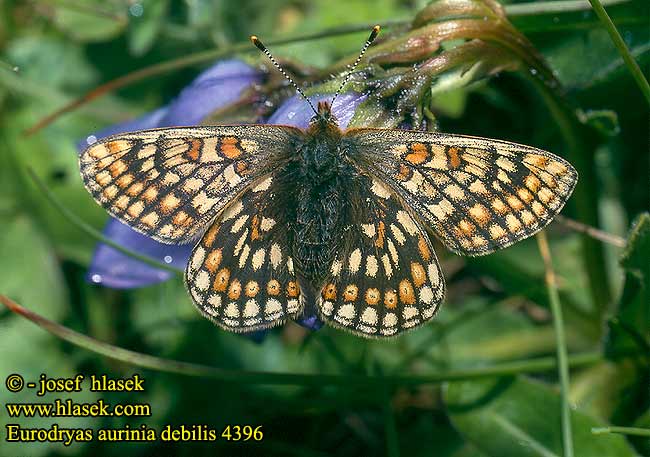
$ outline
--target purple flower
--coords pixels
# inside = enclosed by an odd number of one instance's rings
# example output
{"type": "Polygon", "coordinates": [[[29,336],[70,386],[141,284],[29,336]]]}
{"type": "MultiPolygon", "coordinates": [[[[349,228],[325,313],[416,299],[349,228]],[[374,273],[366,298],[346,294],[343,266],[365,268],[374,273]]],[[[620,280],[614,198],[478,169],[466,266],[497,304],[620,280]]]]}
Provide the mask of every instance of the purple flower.
{"type": "MultiPolygon", "coordinates": [[[[158,127],[196,125],[213,112],[238,100],[243,91],[262,80],[262,75],[258,71],[238,60],[220,61],[202,73],[168,105],[134,120],[112,126],[90,136],[78,144],[79,152],[98,139],[112,134],[158,127]]],[[[173,273],[167,270],[159,269],[128,256],[103,243],[98,243],[86,278],[91,282],[113,288],[137,288],[161,282],[170,278],[173,273]]],[[[126,248],[183,270],[194,245],[169,245],[160,243],[135,231],[111,217],[104,229],[104,235],[126,248]]],[[[305,129],[314,114],[308,104],[303,99],[296,95],[285,102],[265,121],[270,124],[290,125],[305,129]]],[[[340,126],[346,128],[356,109],[366,97],[351,93],[339,95],[333,110],[334,115],[338,117],[340,126]]],[[[307,309],[299,322],[309,329],[318,329],[323,325],[313,309],[307,309]]],[[[309,99],[315,107],[319,101],[328,101],[333,96],[327,95],[313,96],[309,99]]]]}

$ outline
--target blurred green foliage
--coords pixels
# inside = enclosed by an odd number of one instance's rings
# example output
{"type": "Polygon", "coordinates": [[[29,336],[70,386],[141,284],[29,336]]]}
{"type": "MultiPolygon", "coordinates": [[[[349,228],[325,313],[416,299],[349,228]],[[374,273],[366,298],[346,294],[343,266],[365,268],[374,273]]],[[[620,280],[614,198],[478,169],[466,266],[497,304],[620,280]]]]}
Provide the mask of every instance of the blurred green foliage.
{"type": "MultiPolygon", "coordinates": [[[[293,373],[412,377],[489,367],[515,361],[520,368],[480,380],[468,378],[431,383],[274,386],[189,377],[145,370],[146,393],[102,395],[106,402],[147,402],[152,404],[152,417],[132,420],[113,418],[55,420],[63,427],[105,427],[205,424],[217,429],[229,424],[263,424],[266,438],[261,443],[163,443],[13,444],[0,440],[0,455],[58,456],[253,455],[528,456],[561,456],[560,409],[556,371],[528,372],[526,361],[555,354],[555,341],[541,261],[534,238],[485,258],[463,259],[438,249],[448,284],[447,302],[432,323],[392,341],[363,340],[328,327],[311,334],[291,323],[270,333],[261,344],[217,329],[194,311],[179,279],[135,291],[109,290],[87,284],[83,278],[96,241],[75,227],[53,207],[25,172],[31,167],[66,207],[99,230],[107,217],[84,190],[79,177],[75,141],[103,127],[130,118],[168,102],[198,71],[187,67],[130,86],[70,113],[31,137],[23,132],[49,113],[101,83],[148,65],[243,41],[252,33],[268,38],[317,31],[351,21],[372,24],[401,18],[408,24],[426,3],[422,0],[326,1],[291,0],[216,2],[211,0],[159,1],[4,0],[0,10],[0,293],[52,320],[96,339],[148,354],[228,369],[293,373]]],[[[572,370],[571,396],[575,451],[577,456],[617,456],[650,455],[648,439],[589,433],[592,425],[650,426],[650,269],[650,144],[648,106],[608,36],[588,6],[561,10],[549,3],[533,2],[507,6],[511,22],[533,42],[563,86],[562,92],[552,94],[576,112],[590,134],[576,133],[585,155],[572,158],[581,161],[581,182],[592,182],[585,204],[596,217],[587,223],[628,240],[625,248],[594,241],[604,252],[601,268],[612,297],[596,304],[582,235],[557,223],[548,229],[564,312],[569,353],[595,353],[590,362],[572,370]]],[[[434,97],[431,106],[442,131],[505,139],[542,147],[565,157],[568,145],[544,95],[518,74],[506,73],[434,97]]],[[[34,380],[43,372],[58,378],[80,373],[125,376],[142,371],[61,341],[9,311],[0,310],[0,376],[15,372],[34,380]]],[[[650,63],[650,9],[647,0],[615,1],[606,8],[647,76],[650,63]]],[[[367,32],[293,43],[273,52],[299,63],[323,67],[355,53],[367,32]]],[[[53,419],[8,419],[3,408],[2,421],[32,427],[49,427],[53,419]]],[[[2,389],[1,401],[33,401],[33,393],[12,394],[2,389]]],[[[571,201],[563,213],[579,219],[580,209],[571,201]]],[[[88,392],[74,395],[75,401],[95,401],[99,396],[88,392]]]]}

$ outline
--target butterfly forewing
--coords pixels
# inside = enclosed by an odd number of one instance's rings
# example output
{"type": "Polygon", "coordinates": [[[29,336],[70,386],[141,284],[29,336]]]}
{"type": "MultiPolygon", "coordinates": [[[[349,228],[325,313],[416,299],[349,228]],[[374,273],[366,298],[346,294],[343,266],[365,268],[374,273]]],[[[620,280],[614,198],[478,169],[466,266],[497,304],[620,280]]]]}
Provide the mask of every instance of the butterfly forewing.
{"type": "Polygon", "coordinates": [[[360,176],[349,194],[351,208],[349,225],[345,228],[342,246],[322,290],[319,305],[321,315],[333,325],[363,336],[385,337],[395,335],[404,330],[414,328],[432,317],[444,295],[444,279],[429,239],[424,229],[399,202],[393,192],[376,179],[360,176]]]}
{"type": "Polygon", "coordinates": [[[134,132],[107,137],[89,146],[80,156],[80,168],[83,181],[95,199],[112,215],[138,231],[165,243],[179,243],[190,242],[202,234],[217,213],[266,170],[282,164],[291,155],[294,143],[304,134],[296,128],[262,125],[172,128],[134,132]]]}
{"type": "Polygon", "coordinates": [[[455,135],[410,131],[366,129],[355,129],[347,132],[346,139],[352,158],[385,182],[430,226],[439,238],[450,250],[463,255],[483,255],[508,246],[535,233],[548,224],[561,209],[570,195],[577,181],[577,173],[568,162],[548,152],[531,147],[502,141],[455,135]]]}
{"type": "Polygon", "coordinates": [[[222,327],[232,331],[245,332],[277,326],[301,312],[303,304],[290,253],[292,232],[288,230],[287,207],[278,203],[285,193],[275,177],[267,176],[247,190],[224,210],[215,221],[192,252],[186,271],[186,284],[191,296],[201,313],[222,327]]]}

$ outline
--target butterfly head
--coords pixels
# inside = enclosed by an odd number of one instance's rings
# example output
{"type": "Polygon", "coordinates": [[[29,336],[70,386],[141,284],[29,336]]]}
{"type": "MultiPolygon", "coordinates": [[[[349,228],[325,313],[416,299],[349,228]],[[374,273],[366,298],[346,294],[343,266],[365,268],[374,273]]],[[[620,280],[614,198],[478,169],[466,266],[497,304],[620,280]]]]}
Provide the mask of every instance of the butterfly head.
{"type": "Polygon", "coordinates": [[[323,127],[330,126],[338,126],[338,119],[333,115],[330,102],[324,101],[320,101],[317,106],[317,114],[311,118],[310,122],[310,126],[319,125],[323,127]]]}

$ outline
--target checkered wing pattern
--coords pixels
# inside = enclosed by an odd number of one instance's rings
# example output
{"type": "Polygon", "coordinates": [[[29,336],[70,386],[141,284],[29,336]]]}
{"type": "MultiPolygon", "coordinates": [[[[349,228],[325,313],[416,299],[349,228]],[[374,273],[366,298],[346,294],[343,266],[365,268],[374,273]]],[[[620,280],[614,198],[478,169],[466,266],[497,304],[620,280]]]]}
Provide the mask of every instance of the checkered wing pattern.
{"type": "Polygon", "coordinates": [[[444,279],[428,236],[420,224],[398,200],[396,194],[377,179],[363,177],[355,183],[357,187],[349,191],[351,212],[350,222],[344,231],[344,239],[340,253],[331,267],[330,273],[319,299],[319,307],[322,317],[333,325],[367,337],[385,337],[394,335],[422,324],[433,316],[444,295],[444,279]]]}
{"type": "Polygon", "coordinates": [[[294,141],[304,134],[296,128],[264,125],[170,128],[142,131],[117,135],[105,138],[89,146],[80,156],[80,167],[82,179],[95,200],[112,215],[138,231],[166,243],[187,243],[199,237],[216,214],[230,202],[266,169],[281,165],[290,156],[294,141]]]}
{"type": "Polygon", "coordinates": [[[464,136],[410,131],[363,129],[347,131],[352,159],[385,181],[413,211],[417,213],[433,230],[446,247],[461,255],[477,256],[491,253],[530,236],[546,226],[561,209],[569,197],[577,181],[577,173],[571,165],[560,157],[539,149],[509,142],[464,136]]]}
{"type": "Polygon", "coordinates": [[[248,189],[222,212],[194,249],[187,266],[185,278],[187,287],[195,304],[203,315],[225,329],[237,332],[246,332],[273,327],[300,313],[303,307],[299,286],[296,279],[290,251],[292,231],[288,230],[287,213],[288,206],[281,204],[280,199],[286,198],[287,192],[278,191],[280,186],[274,177],[269,176],[248,189]]]}

